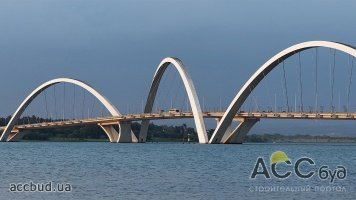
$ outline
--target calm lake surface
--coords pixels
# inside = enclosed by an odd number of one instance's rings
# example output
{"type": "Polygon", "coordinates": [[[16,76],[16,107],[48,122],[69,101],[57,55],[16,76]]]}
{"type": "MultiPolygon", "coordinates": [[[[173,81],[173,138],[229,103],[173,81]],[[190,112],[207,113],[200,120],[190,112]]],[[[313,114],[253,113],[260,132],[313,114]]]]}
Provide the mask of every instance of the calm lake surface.
{"type": "Polygon", "coordinates": [[[125,144],[115,144],[100,142],[77,143],[53,142],[19,142],[17,143],[0,143],[1,163],[0,199],[164,199],[356,199],[356,145],[352,144],[254,144],[232,145],[211,145],[167,143],[125,144]],[[332,170],[336,169],[339,164],[347,169],[347,175],[345,179],[336,179],[331,184],[330,179],[324,180],[320,179],[317,172],[309,179],[302,179],[297,177],[293,170],[295,162],[302,157],[310,157],[315,163],[314,167],[305,163],[301,165],[302,172],[317,171],[322,165],[326,165],[332,170]],[[53,184],[62,183],[70,183],[72,192],[10,192],[10,183],[48,183],[50,180],[53,184]],[[275,178],[272,173],[269,162],[271,154],[276,151],[284,151],[293,165],[287,166],[284,162],[278,165],[279,172],[293,171],[289,178],[283,179],[275,178]],[[263,175],[258,175],[255,180],[250,178],[258,157],[263,157],[271,178],[266,180],[263,175]],[[268,188],[285,186],[292,188],[310,186],[310,191],[268,191],[268,188]]]}

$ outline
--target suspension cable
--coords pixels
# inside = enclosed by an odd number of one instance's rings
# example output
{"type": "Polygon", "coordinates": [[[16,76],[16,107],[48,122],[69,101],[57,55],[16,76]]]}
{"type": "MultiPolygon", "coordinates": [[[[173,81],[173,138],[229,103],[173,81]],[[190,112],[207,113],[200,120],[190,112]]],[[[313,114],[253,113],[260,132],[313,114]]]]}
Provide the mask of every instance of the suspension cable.
{"type": "MultiPolygon", "coordinates": [[[[174,89],[175,92],[173,100],[173,102],[177,102],[177,97],[179,92],[181,92],[181,88],[182,84],[184,85],[183,81],[180,82],[180,81],[177,81],[178,86],[177,86],[175,91],[174,89]]],[[[179,74],[177,78],[179,80],[179,74]]],[[[180,94],[179,96],[181,96],[180,94]]]]}
{"type": "Polygon", "coordinates": [[[83,99],[82,104],[82,120],[84,118],[84,114],[85,102],[85,98],[86,94],[85,96],[85,90],[82,88],[83,99]]]}
{"type": "Polygon", "coordinates": [[[185,97],[186,101],[186,105],[187,111],[188,112],[192,110],[191,107],[188,95],[186,93],[186,99],[185,97]]]}
{"type": "MultiPolygon", "coordinates": [[[[157,112],[159,108],[159,105],[157,104],[159,104],[157,99],[160,99],[161,93],[163,92],[160,92],[164,89],[163,87],[162,89],[162,85],[160,90],[158,87],[155,94],[154,102],[153,103],[151,113],[153,109],[154,111],[154,107],[155,105],[157,112]]],[[[162,76],[161,76],[158,81],[152,83],[151,88],[155,88],[160,86],[159,83],[161,83],[162,79],[162,76]]],[[[169,70],[168,73],[169,75],[169,70]]],[[[167,72],[166,75],[167,77],[167,72]]],[[[149,89],[148,91],[150,91],[149,89]]],[[[163,86],[164,87],[164,84],[163,86]]]]}
{"type": "MultiPolygon", "coordinates": [[[[161,96],[163,96],[162,100],[160,101],[161,103],[160,107],[159,105],[156,106],[160,109],[158,110],[163,110],[165,105],[166,105],[170,104],[171,100],[169,100],[170,95],[171,91],[169,88],[171,87],[171,84],[168,84],[175,81],[175,77],[171,67],[167,66],[165,76],[164,78],[162,74],[163,81],[158,85],[157,86],[158,87],[157,89],[159,93],[159,99],[161,99],[161,96]],[[169,81],[171,82],[168,82],[169,81]]],[[[156,83],[158,84],[158,82],[156,83]]],[[[169,105],[168,107],[170,107],[169,105]]]]}
{"type": "Polygon", "coordinates": [[[252,100],[252,94],[251,96],[252,90],[250,86],[249,85],[250,94],[248,98],[249,98],[249,105],[248,112],[251,113],[252,111],[251,106],[252,108],[252,102],[253,98],[252,100]]]}
{"type": "Polygon", "coordinates": [[[352,78],[354,63],[353,65],[354,59],[354,58],[353,56],[351,61],[351,56],[349,56],[348,62],[350,69],[349,78],[349,82],[347,92],[347,112],[349,112],[349,104],[350,94],[351,88],[352,78]]]}
{"type": "Polygon", "coordinates": [[[301,110],[299,111],[304,112],[303,107],[304,109],[303,100],[303,93],[302,78],[302,74],[301,59],[300,52],[298,52],[298,56],[299,70],[299,80],[300,92],[300,96],[301,110]]]}
{"type": "Polygon", "coordinates": [[[318,48],[315,48],[315,111],[317,114],[318,100],[318,48]]]}
{"type": "Polygon", "coordinates": [[[46,122],[48,119],[48,112],[47,99],[46,90],[44,90],[44,98],[45,104],[46,118],[46,122]]]}
{"type": "MultiPolygon", "coordinates": [[[[270,110],[269,107],[272,109],[273,108],[272,103],[270,92],[269,87],[268,88],[267,84],[263,84],[263,85],[265,88],[266,95],[268,100],[268,104],[270,105],[268,105],[266,110],[268,111],[270,110]]],[[[263,78],[262,80],[266,80],[264,78],[266,77],[264,72],[262,72],[263,78]]]]}
{"type": "MultiPolygon", "coordinates": [[[[334,50],[333,57],[333,62],[330,66],[331,70],[330,68],[330,75],[331,87],[330,85],[331,89],[331,98],[330,102],[331,108],[331,112],[334,112],[335,111],[333,101],[334,103],[334,83],[335,79],[334,81],[335,67],[335,61],[336,63],[335,58],[336,50],[334,50]]],[[[331,50],[330,48],[330,53],[332,53],[331,50]]]]}
{"type": "Polygon", "coordinates": [[[253,99],[255,103],[257,113],[258,112],[260,112],[260,109],[258,105],[258,101],[256,96],[253,96],[253,99]]]}
{"type": "Polygon", "coordinates": [[[74,120],[76,116],[74,115],[76,115],[75,110],[75,102],[76,98],[75,100],[76,90],[75,92],[76,88],[74,84],[73,85],[73,97],[74,95],[73,100],[73,118],[74,120]]]}
{"type": "Polygon", "coordinates": [[[57,109],[56,94],[56,85],[53,86],[54,90],[53,88],[54,98],[54,109],[55,117],[54,115],[56,121],[57,119],[57,110],[55,109],[57,109]]]}
{"type": "Polygon", "coordinates": [[[65,105],[66,91],[65,92],[66,88],[65,82],[62,84],[64,84],[63,87],[63,121],[64,121],[66,116],[65,115],[65,105]]]}
{"type": "Polygon", "coordinates": [[[286,100],[287,112],[291,111],[289,109],[289,107],[288,93],[287,88],[286,76],[285,67],[285,63],[283,60],[282,64],[283,74],[284,83],[285,97],[286,100]]]}
{"type": "Polygon", "coordinates": [[[187,99],[187,93],[185,92],[184,98],[181,104],[181,107],[180,108],[182,112],[184,109],[185,103],[187,99]]]}
{"type": "Polygon", "coordinates": [[[178,87],[180,86],[179,81],[179,74],[177,73],[173,73],[174,79],[173,77],[173,82],[171,82],[172,84],[168,94],[170,94],[166,96],[169,97],[171,97],[170,102],[170,108],[174,108],[173,104],[175,103],[177,92],[178,94],[178,87]],[[171,93],[172,91],[172,96],[174,91],[174,95],[172,99],[171,93]]]}
{"type": "Polygon", "coordinates": [[[95,102],[95,100],[93,96],[93,101],[91,110],[90,115],[91,119],[93,115],[93,112],[96,100],[95,102]]]}

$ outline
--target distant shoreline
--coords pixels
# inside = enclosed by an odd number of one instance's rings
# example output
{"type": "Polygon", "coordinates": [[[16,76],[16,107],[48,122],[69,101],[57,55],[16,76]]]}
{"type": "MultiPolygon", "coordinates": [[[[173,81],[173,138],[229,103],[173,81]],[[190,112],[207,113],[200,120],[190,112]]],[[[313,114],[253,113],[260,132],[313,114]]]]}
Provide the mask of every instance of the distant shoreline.
{"type": "Polygon", "coordinates": [[[245,141],[247,143],[296,143],[356,143],[356,137],[342,136],[334,136],[318,135],[314,136],[310,135],[291,135],[271,134],[267,134],[259,135],[253,134],[251,135],[247,135],[247,137],[245,141]]]}
{"type": "MultiPolygon", "coordinates": [[[[270,134],[265,134],[261,135],[254,134],[248,135],[244,143],[245,144],[255,143],[278,144],[289,143],[300,144],[335,143],[345,143],[343,144],[352,143],[356,143],[356,137],[334,136],[326,136],[296,135],[292,135],[270,134]]],[[[32,142],[32,141],[55,142],[109,142],[109,140],[105,138],[92,139],[84,138],[70,138],[52,137],[54,138],[49,138],[45,140],[22,140],[25,141],[32,142]]],[[[149,140],[145,143],[167,142],[182,143],[188,143],[187,141],[180,138],[156,137],[151,140],[149,140]]],[[[199,142],[194,140],[189,143],[197,143],[199,142]]]]}

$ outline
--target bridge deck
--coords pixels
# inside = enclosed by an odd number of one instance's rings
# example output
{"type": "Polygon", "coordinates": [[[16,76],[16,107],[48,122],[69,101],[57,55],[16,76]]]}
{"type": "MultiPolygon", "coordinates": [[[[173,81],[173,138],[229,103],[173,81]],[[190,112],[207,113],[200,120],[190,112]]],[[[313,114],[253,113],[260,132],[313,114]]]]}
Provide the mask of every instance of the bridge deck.
{"type": "MultiPolygon", "coordinates": [[[[193,118],[192,112],[178,112],[176,113],[163,112],[159,113],[135,114],[132,114],[114,117],[103,117],[74,120],[58,121],[37,123],[33,124],[27,124],[19,125],[15,126],[14,131],[51,128],[62,127],[76,126],[83,125],[92,125],[96,124],[109,125],[118,124],[119,122],[123,122],[140,121],[145,119],[149,120],[170,119],[176,119],[193,118]]],[[[235,119],[240,121],[246,118],[269,119],[302,119],[325,120],[356,120],[356,113],[314,113],[286,112],[240,112],[235,115],[235,119]]],[[[222,117],[224,113],[222,112],[204,112],[203,115],[204,118],[214,118],[218,119],[222,117]]],[[[6,127],[0,127],[0,130],[4,130],[6,127]]]]}

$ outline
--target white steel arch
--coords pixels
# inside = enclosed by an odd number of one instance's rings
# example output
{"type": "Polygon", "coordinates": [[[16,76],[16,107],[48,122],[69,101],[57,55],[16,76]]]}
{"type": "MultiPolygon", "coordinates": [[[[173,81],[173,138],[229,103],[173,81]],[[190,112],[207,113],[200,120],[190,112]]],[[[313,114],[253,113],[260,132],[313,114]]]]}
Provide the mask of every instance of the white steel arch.
{"type": "Polygon", "coordinates": [[[243,86],[230,104],[219,123],[212,136],[209,141],[209,143],[225,143],[222,140],[224,134],[232,134],[230,133],[226,133],[226,131],[231,124],[233,118],[252,91],[266,75],[280,63],[289,57],[299,52],[303,51],[307,49],[319,47],[324,47],[333,49],[341,51],[352,56],[356,57],[356,48],[352,46],[340,43],[327,41],[309,41],[294,45],[280,52],[274,56],[261,66],[250,78],[243,86]]]}
{"type": "MultiPolygon", "coordinates": [[[[25,99],[20,105],[15,112],[7,125],[0,138],[0,141],[7,141],[9,135],[13,129],[16,123],[16,122],[27,107],[32,101],[37,96],[43,91],[49,87],[56,84],[61,83],[70,83],[78,86],[81,87],[89,92],[99,100],[105,107],[110,113],[113,116],[121,116],[121,115],[114,105],[111,104],[108,99],[107,99],[93,88],[89,85],[81,81],[75,79],[65,78],[58,78],[46,82],[39,86],[28,95],[25,99]]],[[[111,142],[115,142],[117,141],[113,141],[113,139],[111,135],[107,134],[111,142]]]]}
{"type": "MultiPolygon", "coordinates": [[[[204,144],[208,143],[208,139],[204,122],[200,105],[199,101],[193,82],[191,78],[187,72],[182,62],[177,58],[168,57],[163,59],[159,65],[154,75],[150,90],[147,99],[144,111],[144,113],[151,113],[156,95],[161,79],[167,67],[171,64],[176,68],[182,80],[185,87],[192,110],[195,124],[198,136],[199,142],[204,144]]],[[[149,124],[149,120],[143,120],[141,124],[141,128],[139,138],[139,142],[145,142],[147,137],[147,133],[149,124]]]]}

